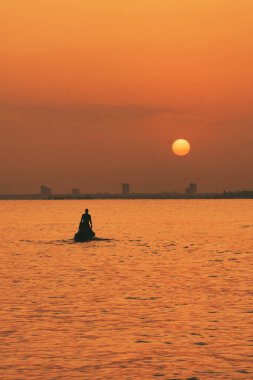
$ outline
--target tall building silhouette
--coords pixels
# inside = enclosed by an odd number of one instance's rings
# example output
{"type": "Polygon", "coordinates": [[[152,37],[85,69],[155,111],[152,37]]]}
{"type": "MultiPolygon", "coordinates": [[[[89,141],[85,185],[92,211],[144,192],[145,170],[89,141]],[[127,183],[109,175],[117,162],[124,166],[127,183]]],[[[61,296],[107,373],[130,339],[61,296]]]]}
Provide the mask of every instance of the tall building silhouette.
{"type": "Polygon", "coordinates": [[[130,193],[130,185],[127,183],[123,183],[122,186],[122,194],[125,195],[126,195],[130,193]]]}
{"type": "Polygon", "coordinates": [[[186,195],[193,196],[191,195],[196,195],[197,193],[197,184],[193,183],[190,183],[188,187],[185,190],[186,195]]]}
{"type": "Polygon", "coordinates": [[[52,189],[49,187],[42,185],[40,188],[40,192],[41,196],[43,199],[47,199],[51,197],[52,195],[52,189]]]}

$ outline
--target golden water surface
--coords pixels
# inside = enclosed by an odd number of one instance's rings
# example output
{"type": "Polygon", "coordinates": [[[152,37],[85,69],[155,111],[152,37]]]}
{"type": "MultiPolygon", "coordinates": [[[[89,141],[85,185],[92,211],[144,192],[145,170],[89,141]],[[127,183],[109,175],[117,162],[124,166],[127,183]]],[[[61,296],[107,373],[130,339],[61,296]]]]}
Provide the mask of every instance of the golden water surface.
{"type": "Polygon", "coordinates": [[[126,200],[92,201],[0,201],[0,211],[1,287],[0,378],[4,380],[49,379],[178,379],[227,379],[232,380],[253,379],[253,306],[252,301],[253,255],[253,200],[126,200]],[[90,210],[94,223],[94,229],[99,239],[88,243],[74,243],[71,239],[76,231],[82,213],[87,206],[90,210]]]}

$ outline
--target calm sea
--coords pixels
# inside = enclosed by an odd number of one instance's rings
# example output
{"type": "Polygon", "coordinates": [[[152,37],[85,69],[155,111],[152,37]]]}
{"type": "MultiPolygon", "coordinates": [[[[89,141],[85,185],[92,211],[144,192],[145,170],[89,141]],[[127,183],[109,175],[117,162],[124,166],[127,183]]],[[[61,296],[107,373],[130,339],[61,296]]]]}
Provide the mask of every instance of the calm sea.
{"type": "Polygon", "coordinates": [[[20,380],[129,379],[226,379],[230,380],[253,379],[253,284],[253,200],[98,200],[94,201],[0,201],[1,291],[0,378],[20,380]],[[98,240],[86,243],[75,243],[71,240],[77,228],[82,213],[87,206],[90,210],[98,240]]]}

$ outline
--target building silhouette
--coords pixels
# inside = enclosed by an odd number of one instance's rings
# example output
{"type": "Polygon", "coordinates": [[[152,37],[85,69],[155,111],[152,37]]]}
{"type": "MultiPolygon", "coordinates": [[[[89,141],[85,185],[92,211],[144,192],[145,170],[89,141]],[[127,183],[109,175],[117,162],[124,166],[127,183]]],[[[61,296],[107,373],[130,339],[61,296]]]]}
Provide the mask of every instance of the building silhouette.
{"type": "Polygon", "coordinates": [[[130,185],[127,183],[123,183],[122,186],[122,193],[123,195],[127,195],[130,194],[130,185]]]}
{"type": "Polygon", "coordinates": [[[52,195],[52,189],[49,187],[42,185],[40,188],[40,192],[41,196],[43,199],[47,199],[51,197],[52,195]]]}
{"type": "Polygon", "coordinates": [[[186,195],[191,196],[196,195],[197,193],[197,184],[193,183],[190,183],[188,187],[185,190],[186,195]]]}

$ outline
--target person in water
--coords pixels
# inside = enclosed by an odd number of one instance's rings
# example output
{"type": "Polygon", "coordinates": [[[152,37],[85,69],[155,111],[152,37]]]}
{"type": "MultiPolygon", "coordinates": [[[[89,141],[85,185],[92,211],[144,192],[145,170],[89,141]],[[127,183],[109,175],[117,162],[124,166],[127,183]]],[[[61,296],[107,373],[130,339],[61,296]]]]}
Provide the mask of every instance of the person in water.
{"type": "Polygon", "coordinates": [[[93,238],[95,235],[95,234],[92,230],[92,221],[91,216],[88,209],[86,209],[84,214],[82,215],[79,227],[79,230],[76,236],[77,239],[84,239],[84,240],[93,238]]]}
{"type": "Polygon", "coordinates": [[[92,229],[92,221],[90,213],[89,215],[89,210],[87,209],[85,209],[85,213],[82,215],[80,225],[82,225],[84,227],[90,227],[88,228],[92,229]]]}

